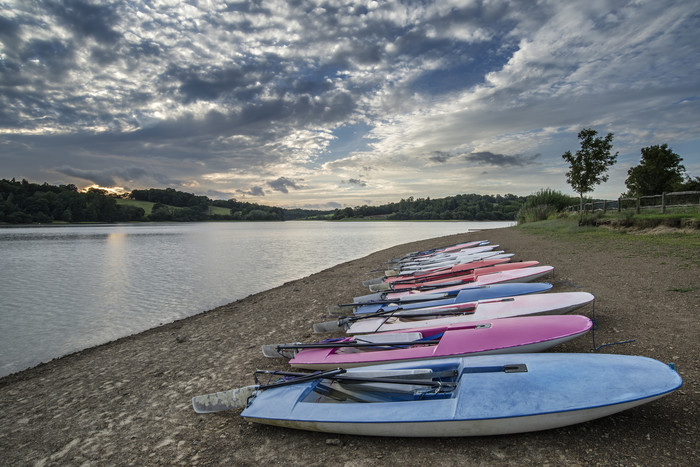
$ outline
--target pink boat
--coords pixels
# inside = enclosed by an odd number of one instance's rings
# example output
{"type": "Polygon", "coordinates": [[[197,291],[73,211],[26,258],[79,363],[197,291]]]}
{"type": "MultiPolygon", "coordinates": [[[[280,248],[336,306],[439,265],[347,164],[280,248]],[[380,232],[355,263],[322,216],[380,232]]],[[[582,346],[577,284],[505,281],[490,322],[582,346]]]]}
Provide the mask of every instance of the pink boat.
{"type": "Polygon", "coordinates": [[[491,354],[539,352],[577,337],[591,329],[592,323],[588,317],[577,315],[550,315],[488,320],[452,325],[356,336],[312,344],[287,344],[263,346],[263,353],[269,357],[292,357],[289,362],[294,367],[309,369],[321,369],[344,368],[415,360],[491,354]]]}
{"type": "Polygon", "coordinates": [[[399,275],[381,278],[381,280],[375,279],[377,281],[385,282],[389,283],[394,282],[402,282],[408,280],[416,280],[432,278],[439,278],[448,277],[465,273],[474,269],[492,266],[509,262],[512,258],[502,258],[494,259],[488,258],[466,263],[460,263],[450,267],[444,267],[426,271],[420,271],[411,274],[399,275]]]}

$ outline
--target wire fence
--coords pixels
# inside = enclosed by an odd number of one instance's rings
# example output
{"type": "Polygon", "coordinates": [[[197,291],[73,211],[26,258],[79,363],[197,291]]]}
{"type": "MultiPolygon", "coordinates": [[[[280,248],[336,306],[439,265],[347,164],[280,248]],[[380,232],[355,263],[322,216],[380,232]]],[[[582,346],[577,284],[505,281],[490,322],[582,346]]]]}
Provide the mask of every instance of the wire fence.
{"type": "MultiPolygon", "coordinates": [[[[608,211],[616,211],[620,212],[628,210],[634,210],[638,215],[644,210],[655,210],[665,214],[669,208],[687,208],[700,207],[700,191],[685,191],[683,192],[677,192],[663,193],[659,195],[655,195],[626,198],[621,197],[616,200],[596,200],[589,202],[583,204],[583,212],[590,212],[601,211],[604,213],[608,211]]],[[[567,207],[568,211],[575,212],[579,212],[580,204],[567,207]]]]}

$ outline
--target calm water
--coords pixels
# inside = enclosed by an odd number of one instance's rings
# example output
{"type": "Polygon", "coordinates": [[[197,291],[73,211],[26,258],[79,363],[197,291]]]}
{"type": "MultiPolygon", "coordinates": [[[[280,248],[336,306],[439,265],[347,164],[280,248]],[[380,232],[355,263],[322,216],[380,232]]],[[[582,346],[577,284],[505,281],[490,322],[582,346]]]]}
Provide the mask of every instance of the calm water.
{"type": "Polygon", "coordinates": [[[0,377],[33,366],[41,362],[201,312],[388,247],[407,242],[480,229],[503,227],[512,224],[504,222],[372,222],[346,223],[317,222],[286,222],[282,223],[208,223],[0,228],[0,377]]]}

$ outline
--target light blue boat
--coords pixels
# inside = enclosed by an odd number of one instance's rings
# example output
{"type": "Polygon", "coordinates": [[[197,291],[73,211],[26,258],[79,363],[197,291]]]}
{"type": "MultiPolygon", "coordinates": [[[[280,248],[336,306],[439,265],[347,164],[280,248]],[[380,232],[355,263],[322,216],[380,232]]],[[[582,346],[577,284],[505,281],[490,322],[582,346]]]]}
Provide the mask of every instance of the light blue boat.
{"type": "Polygon", "coordinates": [[[355,314],[375,313],[381,309],[385,311],[394,311],[400,309],[404,310],[471,302],[475,301],[546,292],[552,288],[552,284],[543,282],[537,283],[514,283],[500,284],[466,287],[458,292],[455,296],[436,300],[405,302],[397,302],[394,304],[359,304],[355,309],[355,314]]]}
{"type": "MultiPolygon", "coordinates": [[[[657,399],[679,388],[683,381],[673,367],[647,357],[603,354],[542,353],[482,356],[450,359],[430,360],[326,372],[329,377],[305,376],[301,382],[287,381],[278,386],[251,386],[248,396],[242,399],[247,406],[241,415],[252,422],[316,431],[358,435],[418,437],[497,435],[551,429],[583,422],[613,414],[657,399]]],[[[231,402],[221,404],[224,393],[193,398],[194,409],[201,413],[231,408],[231,402]]]]}

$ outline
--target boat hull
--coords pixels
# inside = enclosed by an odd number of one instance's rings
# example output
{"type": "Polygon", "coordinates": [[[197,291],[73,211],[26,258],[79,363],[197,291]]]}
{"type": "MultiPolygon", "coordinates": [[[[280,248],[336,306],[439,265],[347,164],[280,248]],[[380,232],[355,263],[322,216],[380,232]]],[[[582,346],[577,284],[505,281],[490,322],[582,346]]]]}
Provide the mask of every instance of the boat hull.
{"type": "Polygon", "coordinates": [[[457,293],[456,297],[439,300],[408,302],[398,302],[395,304],[360,304],[356,307],[355,314],[373,313],[380,310],[391,311],[400,309],[404,310],[455,304],[460,303],[521,295],[535,294],[549,291],[553,287],[551,283],[535,282],[528,283],[495,284],[491,285],[473,286],[462,289],[457,293]]]}
{"type": "MultiPolygon", "coordinates": [[[[348,401],[318,402],[316,388],[320,380],[261,391],[241,414],[249,421],[299,429],[356,435],[418,437],[500,435],[558,428],[610,415],[657,399],[679,388],[683,382],[675,370],[663,363],[646,357],[606,354],[542,353],[483,356],[375,366],[370,368],[373,372],[402,369],[429,368],[434,371],[453,368],[459,376],[457,387],[448,397],[398,401],[359,403],[348,401]],[[525,371],[508,372],[504,369],[517,364],[525,371]]],[[[357,375],[358,369],[349,369],[346,375],[357,375]]]]}
{"type": "Polygon", "coordinates": [[[664,394],[635,401],[583,410],[577,410],[558,413],[496,419],[425,422],[376,422],[372,423],[354,422],[322,422],[245,417],[247,421],[281,427],[312,431],[341,434],[388,437],[460,437],[501,435],[522,433],[554,429],[581,423],[615,414],[661,398],[664,394]]]}
{"type": "Polygon", "coordinates": [[[405,330],[415,328],[450,325],[469,322],[539,314],[565,314],[593,302],[595,297],[591,294],[584,292],[564,292],[543,294],[526,295],[488,300],[477,301],[474,313],[445,317],[418,317],[414,319],[410,315],[411,311],[418,313],[421,309],[401,311],[390,317],[367,318],[353,322],[346,331],[349,334],[370,333],[405,330]]]}
{"type": "MultiPolygon", "coordinates": [[[[398,344],[393,347],[371,348],[364,351],[353,347],[327,348],[309,348],[299,351],[289,362],[292,367],[308,369],[321,369],[348,368],[405,361],[496,354],[540,352],[583,335],[591,329],[592,321],[585,316],[573,315],[556,315],[552,316],[536,316],[480,321],[445,327],[432,327],[395,333],[382,333],[374,336],[373,342],[382,342],[382,336],[413,334],[420,336],[412,339],[424,339],[437,335],[441,336],[438,344],[402,346],[398,344]]],[[[339,343],[362,341],[363,335],[345,339],[339,343]]]]}
{"type": "Polygon", "coordinates": [[[383,298],[391,300],[411,295],[416,297],[423,293],[428,294],[432,293],[456,291],[466,288],[482,285],[515,283],[522,282],[532,282],[551,274],[553,270],[553,266],[536,266],[479,276],[472,282],[454,286],[442,287],[426,291],[417,292],[407,291],[385,293],[383,298]]]}

